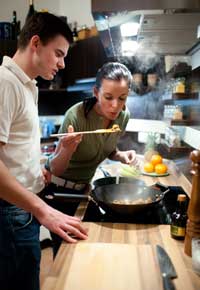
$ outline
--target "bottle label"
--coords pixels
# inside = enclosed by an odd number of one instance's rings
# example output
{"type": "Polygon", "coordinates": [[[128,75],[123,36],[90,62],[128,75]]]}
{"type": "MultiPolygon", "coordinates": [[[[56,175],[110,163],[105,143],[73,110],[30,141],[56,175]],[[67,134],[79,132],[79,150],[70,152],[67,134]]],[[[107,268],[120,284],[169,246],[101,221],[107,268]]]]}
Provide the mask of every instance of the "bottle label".
{"type": "Polygon", "coordinates": [[[180,227],[173,225],[171,225],[171,231],[172,235],[179,237],[184,237],[186,232],[186,229],[184,227],[180,227]]]}

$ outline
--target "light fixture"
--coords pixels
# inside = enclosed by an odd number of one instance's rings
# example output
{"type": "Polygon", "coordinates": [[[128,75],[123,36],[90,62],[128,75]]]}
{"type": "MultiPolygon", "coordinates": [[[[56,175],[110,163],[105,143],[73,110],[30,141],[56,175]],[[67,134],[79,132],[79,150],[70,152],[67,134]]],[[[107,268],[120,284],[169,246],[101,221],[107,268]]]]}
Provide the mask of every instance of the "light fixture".
{"type": "Polygon", "coordinates": [[[124,37],[128,37],[137,35],[138,33],[139,28],[140,24],[135,22],[129,22],[127,23],[121,24],[120,26],[121,36],[124,37]]]}

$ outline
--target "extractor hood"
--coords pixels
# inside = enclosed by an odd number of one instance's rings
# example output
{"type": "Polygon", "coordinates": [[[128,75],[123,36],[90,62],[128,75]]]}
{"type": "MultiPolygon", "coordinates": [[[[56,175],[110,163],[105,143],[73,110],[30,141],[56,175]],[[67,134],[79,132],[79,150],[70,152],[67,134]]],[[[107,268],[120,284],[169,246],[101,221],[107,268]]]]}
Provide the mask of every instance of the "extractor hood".
{"type": "Polygon", "coordinates": [[[122,42],[125,38],[121,36],[120,26],[124,23],[133,21],[137,21],[140,25],[137,35],[133,36],[132,39],[138,42],[138,47],[135,51],[136,54],[139,51],[145,55],[147,51],[160,55],[185,55],[188,50],[197,42],[197,29],[200,22],[200,0],[181,0],[177,1],[171,0],[162,1],[156,0],[101,0],[92,0],[92,13],[101,39],[108,57],[117,59],[123,55],[122,42]]]}

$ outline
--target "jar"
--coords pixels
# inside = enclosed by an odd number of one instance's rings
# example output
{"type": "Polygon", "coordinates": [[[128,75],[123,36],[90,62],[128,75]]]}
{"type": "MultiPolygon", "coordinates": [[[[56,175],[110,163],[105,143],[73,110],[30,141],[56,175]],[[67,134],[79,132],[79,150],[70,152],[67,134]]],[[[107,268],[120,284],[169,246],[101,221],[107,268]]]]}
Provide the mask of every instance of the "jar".
{"type": "Polygon", "coordinates": [[[139,87],[140,86],[141,86],[143,81],[143,77],[141,73],[137,73],[133,74],[132,78],[133,76],[133,83],[134,85],[139,87]]]}
{"type": "Polygon", "coordinates": [[[157,83],[158,78],[157,74],[148,74],[147,77],[147,83],[149,87],[155,87],[157,83]]]}
{"type": "Polygon", "coordinates": [[[174,93],[185,93],[185,83],[184,79],[181,79],[177,80],[177,84],[176,82],[174,93]]]}
{"type": "Polygon", "coordinates": [[[178,106],[177,105],[174,111],[173,118],[175,120],[182,120],[183,118],[183,112],[182,112],[180,107],[178,106]]]}

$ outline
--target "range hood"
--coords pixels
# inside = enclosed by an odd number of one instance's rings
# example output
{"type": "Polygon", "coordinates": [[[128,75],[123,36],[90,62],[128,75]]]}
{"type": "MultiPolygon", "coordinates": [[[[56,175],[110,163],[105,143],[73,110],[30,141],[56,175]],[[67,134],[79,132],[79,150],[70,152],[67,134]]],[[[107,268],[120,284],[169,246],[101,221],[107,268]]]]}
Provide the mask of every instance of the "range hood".
{"type": "Polygon", "coordinates": [[[138,49],[135,53],[139,51],[145,55],[147,51],[153,54],[162,56],[167,55],[185,55],[188,50],[197,42],[197,30],[200,23],[200,0],[181,0],[177,1],[171,0],[162,1],[156,0],[102,0],[92,0],[92,13],[101,39],[108,58],[119,59],[122,55],[122,44],[123,38],[120,31],[120,26],[124,23],[133,21],[137,21],[141,24],[137,34],[134,38],[137,42],[139,44],[138,49]]]}

